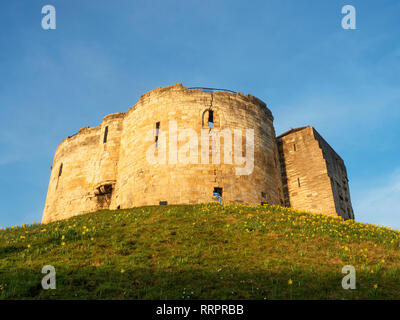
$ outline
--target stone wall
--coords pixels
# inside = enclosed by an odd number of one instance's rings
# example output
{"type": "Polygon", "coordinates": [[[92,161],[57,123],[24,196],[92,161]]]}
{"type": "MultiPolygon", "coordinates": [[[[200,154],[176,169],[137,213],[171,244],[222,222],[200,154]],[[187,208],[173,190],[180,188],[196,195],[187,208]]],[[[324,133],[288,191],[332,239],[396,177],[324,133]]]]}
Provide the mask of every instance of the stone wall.
{"type": "Polygon", "coordinates": [[[115,184],[117,171],[117,166],[119,154],[119,138],[122,127],[123,114],[114,114],[105,117],[101,125],[93,128],[86,127],[79,130],[77,134],[71,137],[66,138],[58,147],[55,153],[46,202],[43,214],[42,222],[44,223],[69,217],[75,215],[109,207],[110,199],[107,193],[99,192],[99,188],[104,191],[104,186],[110,184],[115,184]],[[108,139],[107,143],[103,143],[105,127],[108,127],[108,139]]]}
{"type": "Polygon", "coordinates": [[[343,161],[322,137],[318,133],[313,127],[301,127],[303,128],[293,129],[281,135],[277,139],[282,171],[282,180],[285,198],[285,205],[296,209],[328,214],[329,215],[339,215],[347,219],[349,218],[354,219],[350,198],[347,174],[343,161]]]}
{"type": "Polygon", "coordinates": [[[354,219],[354,213],[352,207],[350,196],[349,183],[348,185],[349,180],[347,175],[347,171],[343,160],[319,134],[314,128],[314,135],[319,144],[319,145],[323,152],[323,156],[326,161],[328,175],[330,179],[336,211],[339,215],[347,219],[354,219]]]}

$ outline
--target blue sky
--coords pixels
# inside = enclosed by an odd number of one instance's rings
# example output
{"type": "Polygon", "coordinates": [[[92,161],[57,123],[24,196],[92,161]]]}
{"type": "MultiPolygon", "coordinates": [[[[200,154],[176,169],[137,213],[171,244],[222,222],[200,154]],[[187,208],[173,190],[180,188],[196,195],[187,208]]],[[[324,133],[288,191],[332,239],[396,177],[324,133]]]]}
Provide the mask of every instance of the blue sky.
{"type": "Polygon", "coordinates": [[[182,1],[128,1],[23,0],[17,1],[3,1],[0,5],[0,201],[0,227],[41,220],[54,152],[57,146],[64,138],[77,132],[81,127],[98,125],[106,114],[128,110],[142,94],[157,87],[181,83],[187,86],[226,88],[254,95],[266,102],[275,116],[275,127],[278,134],[295,127],[312,124],[343,158],[347,166],[356,220],[400,228],[400,128],[400,4],[399,0],[363,1],[279,0],[245,1],[224,0],[182,1]],[[348,3],[357,9],[357,30],[344,30],[341,26],[341,8],[348,3]],[[56,7],[57,29],[46,31],[41,28],[41,9],[46,3],[56,7]]]}

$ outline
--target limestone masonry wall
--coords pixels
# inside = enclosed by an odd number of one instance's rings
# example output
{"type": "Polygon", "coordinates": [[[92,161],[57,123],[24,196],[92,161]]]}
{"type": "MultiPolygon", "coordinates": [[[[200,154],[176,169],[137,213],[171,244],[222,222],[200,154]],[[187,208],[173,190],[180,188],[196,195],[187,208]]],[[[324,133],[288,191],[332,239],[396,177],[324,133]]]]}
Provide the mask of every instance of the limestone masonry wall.
{"type": "Polygon", "coordinates": [[[43,215],[43,222],[53,221],[66,218],[70,216],[93,211],[103,208],[108,208],[110,200],[106,194],[99,194],[99,188],[103,189],[102,186],[109,184],[115,184],[117,176],[117,167],[119,155],[119,144],[122,125],[123,113],[106,116],[101,125],[94,128],[83,128],[75,135],[66,139],[58,146],[54,158],[47,197],[43,215]],[[104,133],[106,126],[113,135],[109,135],[107,143],[103,143],[104,133]]]}
{"type": "Polygon", "coordinates": [[[286,205],[301,209],[354,218],[351,206],[347,176],[343,161],[311,126],[276,138],[272,113],[262,101],[250,95],[220,91],[211,91],[187,88],[178,84],[173,86],[155,89],[143,95],[136,104],[125,113],[117,113],[106,116],[98,127],[81,129],[77,134],[64,140],[56,149],[42,222],[46,223],[101,209],[113,209],[147,205],[200,203],[217,201],[213,195],[215,191],[222,193],[222,203],[258,204],[262,203],[286,205]],[[232,150],[227,151],[227,158],[233,159],[231,163],[225,161],[224,147],[230,139],[235,147],[234,135],[226,135],[228,128],[230,133],[240,130],[243,134],[242,155],[246,154],[246,130],[254,129],[254,167],[249,175],[237,175],[235,169],[246,166],[235,163],[232,150]],[[190,138],[182,132],[197,134],[199,138],[198,145],[193,146],[198,152],[198,157],[187,159],[188,164],[180,161],[195,150],[187,147],[190,138]],[[147,156],[150,149],[160,160],[165,156],[166,162],[150,163],[147,156]],[[217,149],[221,151],[219,163],[214,160],[212,155],[217,149]],[[201,136],[209,145],[202,146],[201,136]],[[174,155],[174,144],[179,152],[174,155]],[[212,120],[212,126],[208,123],[210,115],[212,120]],[[296,151],[291,150],[296,143],[296,151]]]}
{"type": "Polygon", "coordinates": [[[313,127],[304,127],[291,130],[283,134],[277,138],[281,161],[283,186],[285,197],[285,205],[297,209],[323,213],[330,215],[338,215],[344,218],[349,218],[354,219],[354,216],[350,200],[347,173],[343,161],[313,127]]]}

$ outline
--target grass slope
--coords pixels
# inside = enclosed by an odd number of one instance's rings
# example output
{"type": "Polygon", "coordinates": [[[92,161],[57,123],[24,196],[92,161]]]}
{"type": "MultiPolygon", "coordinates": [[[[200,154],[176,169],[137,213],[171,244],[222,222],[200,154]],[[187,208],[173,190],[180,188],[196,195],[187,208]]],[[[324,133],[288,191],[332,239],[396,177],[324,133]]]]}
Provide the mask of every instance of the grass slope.
{"type": "Polygon", "coordinates": [[[47,299],[361,299],[400,298],[399,256],[400,233],[387,228],[353,222],[321,215],[315,215],[274,206],[254,207],[235,205],[206,204],[202,205],[156,206],[113,211],[101,211],[45,225],[29,224],[0,231],[0,299],[20,299],[24,298],[47,299]],[[42,290],[41,281],[44,276],[41,272],[43,265],[55,266],[57,274],[57,290],[42,290]],[[341,285],[344,276],[341,272],[344,265],[351,265],[356,268],[357,290],[344,290],[341,285]]]}

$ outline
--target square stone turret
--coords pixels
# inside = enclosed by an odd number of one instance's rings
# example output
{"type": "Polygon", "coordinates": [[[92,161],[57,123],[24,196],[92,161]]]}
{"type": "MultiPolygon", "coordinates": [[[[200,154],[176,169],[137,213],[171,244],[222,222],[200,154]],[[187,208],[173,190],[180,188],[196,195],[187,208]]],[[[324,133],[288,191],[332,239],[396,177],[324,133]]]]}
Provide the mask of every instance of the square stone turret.
{"type": "Polygon", "coordinates": [[[277,137],[278,148],[280,158],[283,188],[285,200],[285,205],[295,209],[304,210],[336,216],[338,215],[346,219],[354,219],[354,215],[351,202],[346,168],[342,159],[312,126],[308,126],[290,130],[277,137]]]}

